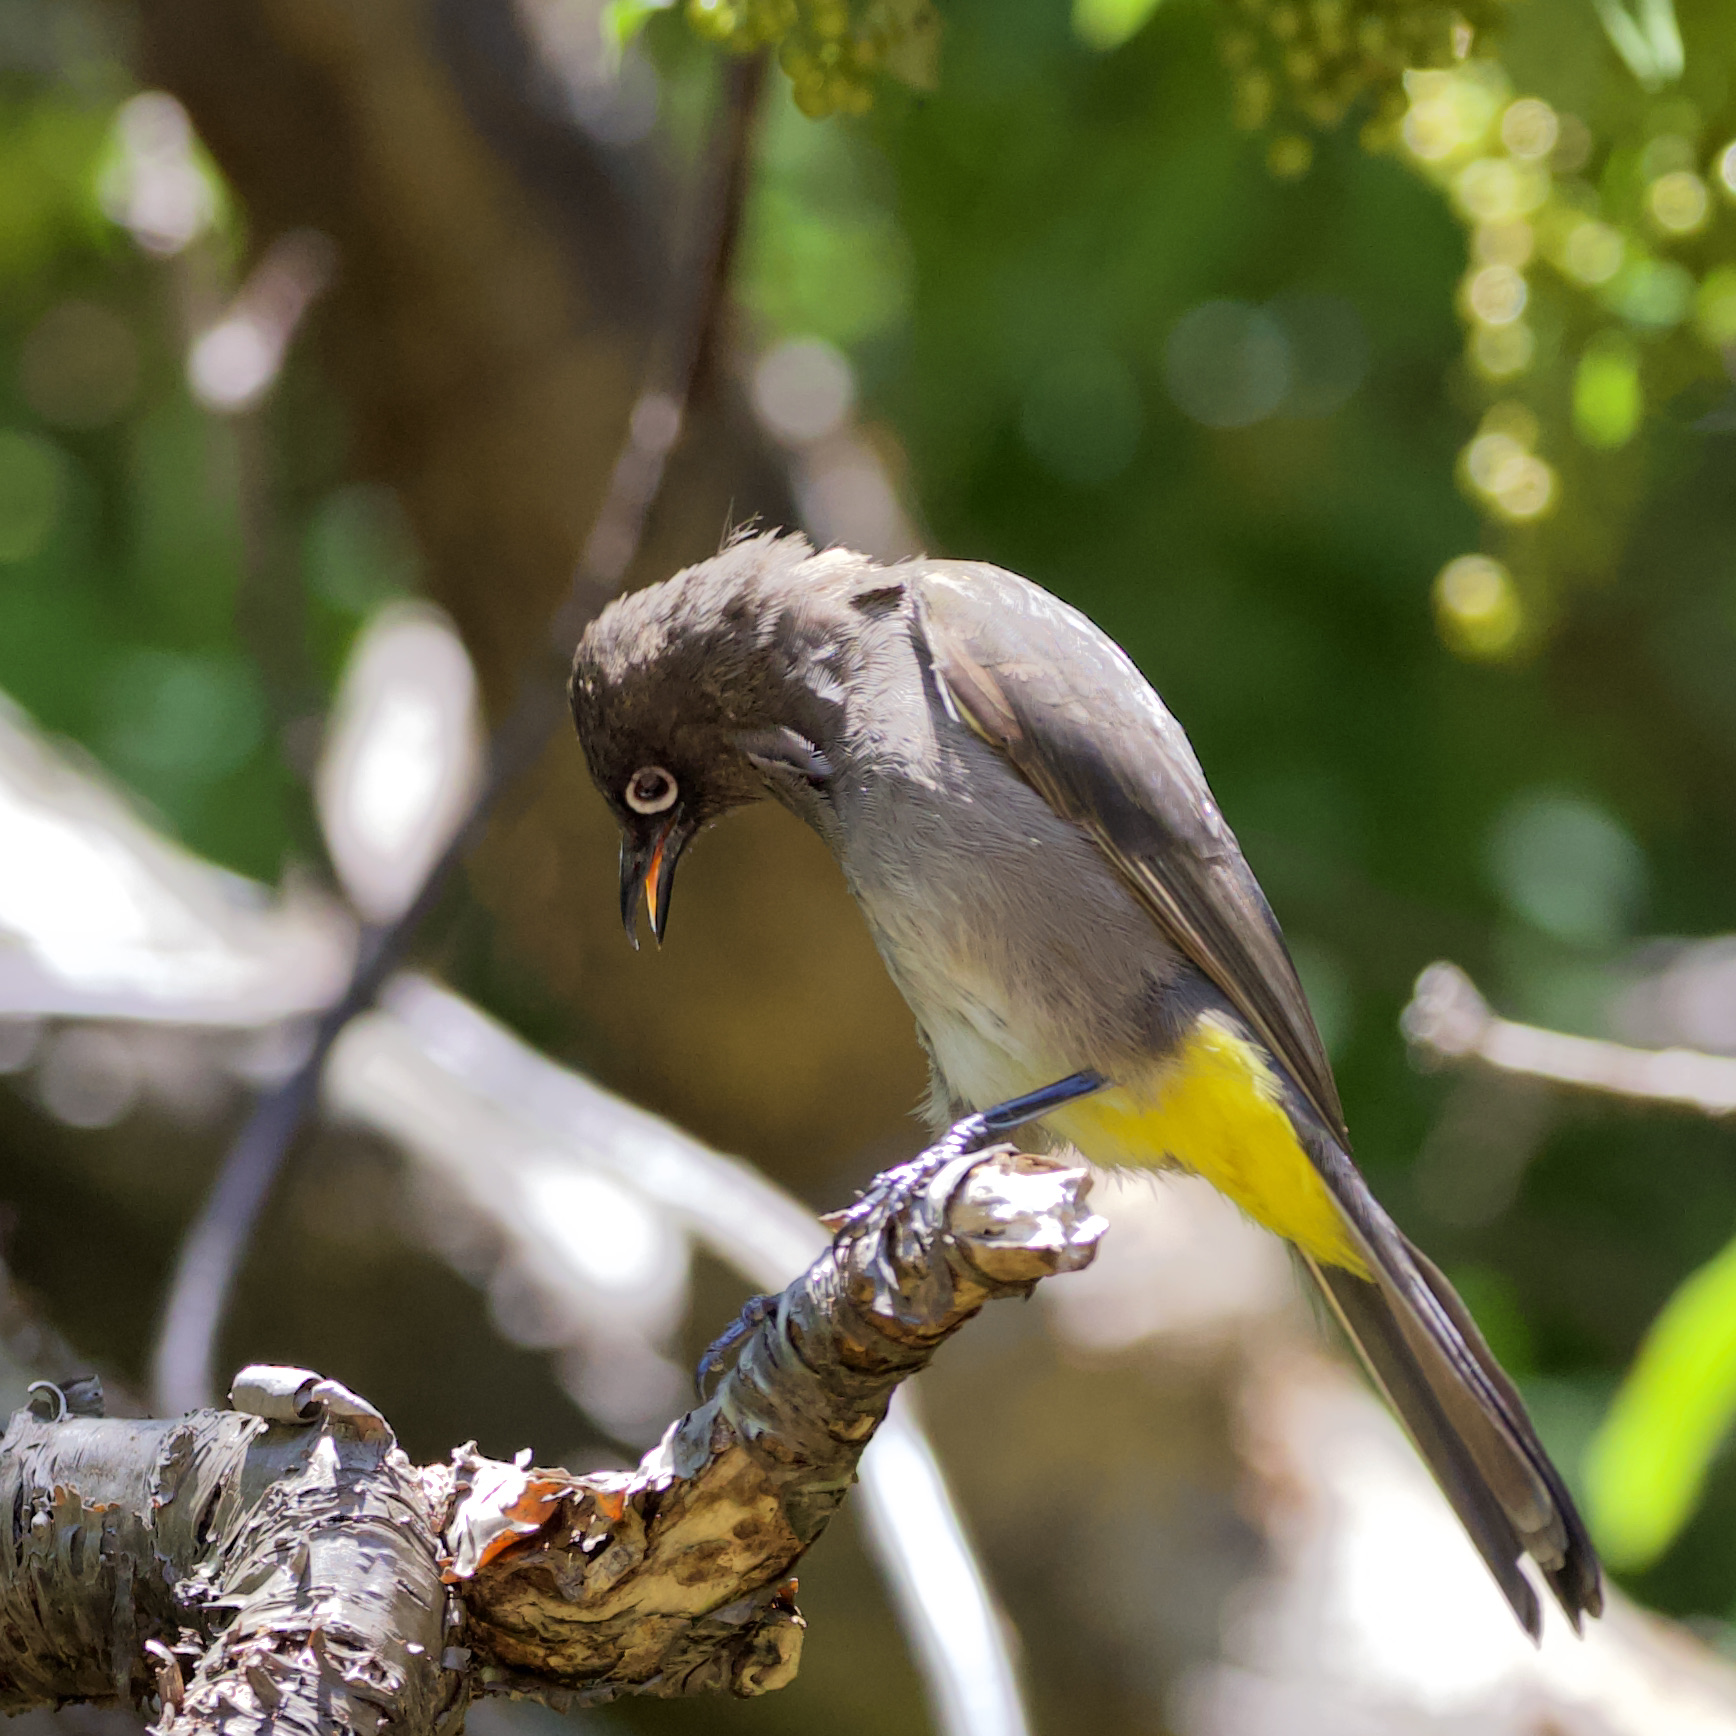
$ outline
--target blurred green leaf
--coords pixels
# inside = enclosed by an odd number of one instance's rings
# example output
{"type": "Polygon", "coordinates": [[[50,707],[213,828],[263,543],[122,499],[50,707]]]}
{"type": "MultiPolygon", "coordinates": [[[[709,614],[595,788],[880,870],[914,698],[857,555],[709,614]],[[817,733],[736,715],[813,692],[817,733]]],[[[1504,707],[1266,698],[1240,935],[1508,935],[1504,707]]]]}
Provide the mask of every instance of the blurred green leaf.
{"type": "Polygon", "coordinates": [[[94,170],[104,143],[109,116],[106,110],[79,104],[55,94],[0,106],[0,281],[28,278],[47,269],[57,250],[68,243],[95,240],[106,228],[93,192],[94,170]]]}
{"type": "Polygon", "coordinates": [[[655,13],[668,9],[673,0],[607,0],[602,11],[602,27],[605,40],[618,52],[636,37],[655,13]]]}
{"type": "Polygon", "coordinates": [[[1161,0],[1074,0],[1072,18],[1074,34],[1089,47],[1100,52],[1112,51],[1135,35],[1155,11],[1161,0]]]}
{"type": "Polygon", "coordinates": [[[1711,1463],[1736,1416],[1736,1245],[1736,1240],[1682,1283],[1654,1322],[1588,1451],[1585,1471],[1589,1522],[1608,1563],[1618,1570],[1644,1567],[1659,1557],[1676,1537],[1698,1506],[1711,1463]]]}
{"type": "Polygon", "coordinates": [[[344,611],[359,616],[368,613],[390,598],[418,590],[422,566],[407,516],[393,491],[376,485],[354,484],[332,492],[317,505],[309,522],[304,541],[304,569],[308,583],[321,597],[344,611]]]}

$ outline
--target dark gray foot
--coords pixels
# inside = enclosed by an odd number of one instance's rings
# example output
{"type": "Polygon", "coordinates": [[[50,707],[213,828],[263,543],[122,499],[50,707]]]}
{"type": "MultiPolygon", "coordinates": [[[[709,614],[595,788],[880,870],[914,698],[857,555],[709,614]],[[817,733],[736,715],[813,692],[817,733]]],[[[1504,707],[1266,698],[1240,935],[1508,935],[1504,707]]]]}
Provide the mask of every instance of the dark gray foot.
{"type": "Polygon", "coordinates": [[[779,1295],[758,1295],[748,1301],[737,1318],[706,1350],[699,1361],[695,1375],[696,1390],[702,1403],[708,1398],[707,1384],[713,1375],[721,1375],[732,1351],[736,1351],[747,1337],[775,1313],[780,1300],[779,1295]]]}
{"type": "Polygon", "coordinates": [[[854,1239],[870,1221],[893,1217],[908,1200],[957,1160],[980,1153],[1012,1131],[1071,1102],[1105,1089],[1110,1082],[1095,1071],[1082,1071],[1040,1089],[959,1119],[938,1141],[915,1158],[884,1173],[845,1211],[828,1219],[841,1238],[854,1239]]]}
{"type": "Polygon", "coordinates": [[[1107,1088],[1109,1081],[1095,1071],[1086,1070],[964,1118],[954,1124],[933,1149],[954,1156],[983,1150],[1001,1136],[1074,1101],[1107,1088]]]}

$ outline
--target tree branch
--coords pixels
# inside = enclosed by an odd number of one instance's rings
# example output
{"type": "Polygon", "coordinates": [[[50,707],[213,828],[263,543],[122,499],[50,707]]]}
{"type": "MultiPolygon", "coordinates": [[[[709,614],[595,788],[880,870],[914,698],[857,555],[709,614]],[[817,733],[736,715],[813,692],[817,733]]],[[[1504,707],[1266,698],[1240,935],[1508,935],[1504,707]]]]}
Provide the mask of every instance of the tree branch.
{"type": "Polygon", "coordinates": [[[1471,1060],[1509,1074],[1638,1101],[1686,1107],[1714,1117],[1736,1114],[1736,1060],[1683,1049],[1643,1050],[1608,1041],[1575,1036],[1506,1020],[1493,1013],[1466,973],[1451,963],[1439,962],[1424,970],[1401,1020],[1403,1032],[1422,1059],[1439,1064],[1471,1060]]]}
{"type": "Polygon", "coordinates": [[[17,1413],[0,1448],[0,1560],[0,1710],[75,1699],[161,1701],[159,1728],[180,1736],[241,1730],[449,1732],[471,1693],[531,1694],[558,1706],[593,1705],[627,1694],[765,1693],[795,1675],[803,1630],[790,1573],[841,1503],[896,1388],[989,1299],[1026,1294],[1041,1277],[1087,1265],[1106,1226],[1085,1207],[1089,1172],[1004,1147],[951,1162],[914,1196],[892,1191],[761,1314],[713,1397],[678,1421],[634,1472],[584,1476],[485,1459],[467,1445],[446,1466],[413,1469],[376,1411],[341,1387],[300,1370],[250,1369],[237,1379],[234,1411],[201,1411],[169,1423],[17,1413]]]}

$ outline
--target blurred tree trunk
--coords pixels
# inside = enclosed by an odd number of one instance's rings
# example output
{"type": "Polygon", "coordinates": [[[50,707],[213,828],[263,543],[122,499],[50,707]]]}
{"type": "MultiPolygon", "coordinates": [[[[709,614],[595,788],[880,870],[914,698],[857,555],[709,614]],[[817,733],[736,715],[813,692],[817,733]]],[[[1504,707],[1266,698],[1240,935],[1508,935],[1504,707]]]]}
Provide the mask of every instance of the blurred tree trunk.
{"type": "MultiPolygon", "coordinates": [[[[246,206],[255,245],[293,226],[314,226],[338,242],[341,281],[315,332],[328,384],[350,416],[354,473],[396,488],[418,533],[432,596],[453,614],[478,665],[490,714],[500,716],[539,646],[608,479],[658,306],[666,211],[677,198],[669,166],[601,147],[546,99],[546,80],[507,0],[384,0],[360,8],[331,0],[142,0],[141,71],[179,96],[246,206]]],[[[628,950],[614,914],[614,827],[587,782],[575,743],[563,735],[496,822],[473,880],[513,944],[594,1026],[588,1060],[614,1082],[719,1142],[767,1158],[798,1186],[863,1149],[916,1145],[905,1116],[921,1085],[910,1025],[822,848],[785,816],[765,809],[720,830],[684,878],[670,949],[654,959],[628,950]]],[[[714,378],[673,467],[633,582],[647,582],[713,550],[728,519],[789,519],[783,476],[727,381],[714,378]]]]}

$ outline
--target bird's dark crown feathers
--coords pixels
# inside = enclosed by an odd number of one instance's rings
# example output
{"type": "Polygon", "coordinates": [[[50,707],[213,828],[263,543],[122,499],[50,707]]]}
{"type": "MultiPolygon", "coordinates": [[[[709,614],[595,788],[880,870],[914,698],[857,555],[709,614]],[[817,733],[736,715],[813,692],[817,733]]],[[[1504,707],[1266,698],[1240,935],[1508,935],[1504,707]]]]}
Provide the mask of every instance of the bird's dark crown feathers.
{"type": "Polygon", "coordinates": [[[713,558],[612,602],[586,630],[575,656],[568,697],[591,775],[625,826],[633,823],[623,792],[641,767],[659,765],[675,776],[691,821],[699,825],[765,794],[763,775],[738,744],[741,737],[783,727],[816,735],[812,721],[791,714],[819,699],[810,686],[797,694],[790,662],[799,647],[814,641],[804,617],[829,598],[835,575],[859,578],[877,570],[870,560],[841,551],[820,557],[801,535],[766,532],[738,537],[713,558]]]}

